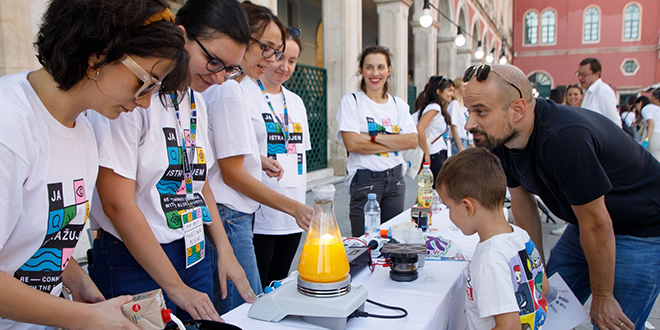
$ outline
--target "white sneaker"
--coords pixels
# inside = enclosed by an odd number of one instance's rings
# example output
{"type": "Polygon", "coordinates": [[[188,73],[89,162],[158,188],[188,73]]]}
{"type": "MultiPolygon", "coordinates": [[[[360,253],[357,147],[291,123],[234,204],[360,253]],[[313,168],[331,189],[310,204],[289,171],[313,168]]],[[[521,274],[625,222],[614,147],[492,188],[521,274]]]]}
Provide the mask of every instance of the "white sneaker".
{"type": "Polygon", "coordinates": [[[552,230],[551,229],[551,234],[556,235],[562,235],[567,227],[567,224],[565,224],[561,226],[552,230]]]}
{"type": "Polygon", "coordinates": [[[645,324],[645,329],[652,330],[656,328],[650,323],[650,322],[646,321],[645,324]]]}

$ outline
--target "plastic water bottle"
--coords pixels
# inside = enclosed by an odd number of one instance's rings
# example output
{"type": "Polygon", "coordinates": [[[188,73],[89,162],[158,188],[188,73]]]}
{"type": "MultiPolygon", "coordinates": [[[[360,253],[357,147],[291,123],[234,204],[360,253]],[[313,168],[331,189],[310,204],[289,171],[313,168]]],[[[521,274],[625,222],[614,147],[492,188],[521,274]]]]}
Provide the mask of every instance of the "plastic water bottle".
{"type": "MultiPolygon", "coordinates": [[[[432,214],[439,214],[439,213],[441,210],[441,205],[440,198],[436,190],[434,188],[433,192],[432,207],[432,214]]],[[[431,220],[432,218],[430,218],[429,225],[430,226],[432,225],[432,221],[431,220]]]]}
{"type": "Polygon", "coordinates": [[[381,212],[380,207],[376,199],[376,194],[371,192],[368,196],[368,200],[364,208],[365,232],[365,237],[369,240],[377,238],[380,238],[381,212]]]}
{"type": "Polygon", "coordinates": [[[424,161],[422,170],[418,176],[418,191],[417,202],[419,206],[424,207],[431,207],[433,198],[433,175],[430,169],[430,164],[425,162],[424,161]]]}

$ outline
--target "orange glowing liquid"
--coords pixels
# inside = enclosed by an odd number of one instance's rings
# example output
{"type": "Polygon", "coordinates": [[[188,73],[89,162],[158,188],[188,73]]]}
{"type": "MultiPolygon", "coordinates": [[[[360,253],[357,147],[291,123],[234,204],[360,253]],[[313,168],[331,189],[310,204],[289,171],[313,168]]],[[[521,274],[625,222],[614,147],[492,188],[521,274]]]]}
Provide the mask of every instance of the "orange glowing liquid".
{"type": "Polygon", "coordinates": [[[327,238],[318,238],[306,239],[298,267],[299,273],[303,280],[314,283],[326,283],[337,282],[345,278],[349,271],[349,266],[343,244],[341,240],[333,237],[327,238]]]}

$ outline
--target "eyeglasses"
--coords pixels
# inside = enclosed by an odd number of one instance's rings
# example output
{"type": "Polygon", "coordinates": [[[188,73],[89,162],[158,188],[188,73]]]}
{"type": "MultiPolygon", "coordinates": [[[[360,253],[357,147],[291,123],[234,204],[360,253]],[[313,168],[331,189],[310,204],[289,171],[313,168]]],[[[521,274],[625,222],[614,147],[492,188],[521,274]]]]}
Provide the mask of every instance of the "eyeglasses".
{"type": "Polygon", "coordinates": [[[300,37],[301,33],[301,30],[297,28],[288,27],[287,30],[290,35],[294,37],[300,37]]]}
{"type": "Polygon", "coordinates": [[[581,73],[578,71],[575,72],[575,73],[577,77],[586,77],[594,74],[593,72],[589,73],[581,73]]]}
{"type": "Polygon", "coordinates": [[[267,45],[252,37],[251,38],[252,40],[259,44],[262,48],[262,57],[266,59],[267,59],[275,55],[275,60],[279,60],[282,57],[283,53],[282,51],[278,51],[276,50],[272,47],[267,45]]]}
{"type": "Polygon", "coordinates": [[[145,96],[149,94],[161,86],[161,81],[160,81],[151,75],[132,59],[129,55],[125,54],[119,61],[130,70],[143,84],[134,95],[135,99],[138,99],[145,96]]]}
{"type": "Polygon", "coordinates": [[[225,66],[222,60],[210,54],[207,50],[197,38],[194,39],[209,59],[206,65],[207,70],[214,73],[217,73],[225,70],[225,78],[232,79],[244,73],[240,66],[225,66]]]}
{"type": "Polygon", "coordinates": [[[517,86],[501,75],[496,71],[492,69],[490,65],[485,64],[478,67],[474,66],[470,66],[465,72],[463,77],[463,81],[467,82],[472,79],[472,77],[476,75],[477,81],[482,81],[486,80],[490,72],[492,72],[497,75],[518,91],[520,98],[523,98],[521,90],[517,86]]]}

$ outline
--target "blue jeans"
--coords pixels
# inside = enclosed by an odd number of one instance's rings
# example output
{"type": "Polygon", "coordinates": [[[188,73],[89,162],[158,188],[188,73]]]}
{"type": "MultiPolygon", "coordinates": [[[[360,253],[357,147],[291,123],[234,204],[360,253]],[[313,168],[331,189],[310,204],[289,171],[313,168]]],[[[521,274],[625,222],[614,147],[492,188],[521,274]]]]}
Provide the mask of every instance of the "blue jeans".
{"type": "MultiPolygon", "coordinates": [[[[451,147],[452,155],[458,154],[459,150],[455,140],[452,137],[451,142],[451,147]]],[[[464,138],[460,138],[461,144],[463,145],[464,149],[468,148],[469,144],[469,140],[464,138]]]]}
{"type": "MultiPolygon", "coordinates": [[[[263,292],[253,244],[253,231],[254,213],[248,214],[231,209],[222,204],[217,204],[218,210],[222,219],[224,227],[235,256],[237,260],[243,269],[254,293],[259,294],[263,292]]],[[[212,253],[214,275],[213,280],[214,304],[219,314],[222,315],[241,305],[245,302],[238,292],[232,281],[227,281],[227,297],[222,299],[217,265],[218,261],[217,251],[214,247],[212,253]]]]}
{"type": "MultiPolygon", "coordinates": [[[[660,237],[650,237],[646,238],[623,235],[616,235],[616,254],[614,295],[628,318],[635,323],[635,329],[644,329],[644,325],[651,311],[660,290],[660,237]]],[[[591,293],[588,265],[579,240],[579,227],[569,223],[564,233],[552,249],[547,265],[548,277],[558,271],[582,304],[586,303],[591,293]]]]}
{"type": "MultiPolygon", "coordinates": [[[[133,257],[122,241],[110,234],[101,230],[100,237],[93,242],[92,255],[89,267],[89,274],[103,295],[108,299],[122,295],[133,295],[161,288],[133,257]]],[[[161,246],[180,277],[186,285],[194,289],[207,294],[211,299],[213,298],[212,269],[209,244],[205,246],[205,258],[194,266],[186,269],[186,256],[184,238],[161,246]]],[[[167,294],[163,292],[167,307],[181,320],[193,319],[187,312],[179,308],[168,298],[167,294]]],[[[209,243],[208,239],[204,242],[209,243]]]]}

